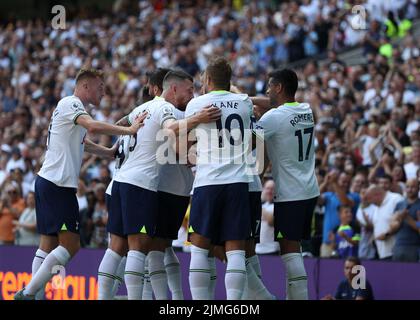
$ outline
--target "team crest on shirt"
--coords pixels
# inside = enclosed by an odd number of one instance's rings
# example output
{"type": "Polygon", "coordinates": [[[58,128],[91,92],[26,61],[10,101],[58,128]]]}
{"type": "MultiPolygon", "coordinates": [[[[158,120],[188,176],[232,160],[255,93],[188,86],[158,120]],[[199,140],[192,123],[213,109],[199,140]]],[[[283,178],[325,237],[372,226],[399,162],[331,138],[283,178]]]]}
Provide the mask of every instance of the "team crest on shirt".
{"type": "Polygon", "coordinates": [[[151,117],[151,113],[149,108],[146,108],[142,113],[137,116],[140,116],[142,114],[147,113],[147,115],[146,119],[150,119],[151,117]]]}
{"type": "Polygon", "coordinates": [[[163,115],[164,117],[168,116],[173,115],[173,111],[171,107],[167,106],[166,105],[163,109],[163,115]]]}
{"type": "Polygon", "coordinates": [[[72,108],[76,111],[84,111],[84,110],[83,106],[75,102],[72,104],[72,108]]]}

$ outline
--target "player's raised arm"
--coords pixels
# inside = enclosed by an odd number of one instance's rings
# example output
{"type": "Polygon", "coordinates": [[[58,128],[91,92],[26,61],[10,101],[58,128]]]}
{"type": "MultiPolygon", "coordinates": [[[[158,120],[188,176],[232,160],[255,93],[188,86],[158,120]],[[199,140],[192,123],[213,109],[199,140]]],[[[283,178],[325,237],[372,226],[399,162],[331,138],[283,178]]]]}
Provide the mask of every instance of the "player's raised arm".
{"type": "Polygon", "coordinates": [[[268,111],[270,108],[271,107],[269,98],[264,96],[255,96],[250,98],[253,104],[258,106],[268,111]]]}
{"type": "Polygon", "coordinates": [[[163,127],[172,131],[177,135],[179,135],[180,128],[186,128],[188,132],[197,126],[202,123],[208,123],[216,121],[221,118],[221,112],[219,108],[210,105],[205,107],[199,111],[195,114],[187,118],[179,120],[171,119],[164,122],[163,127]]]}
{"type": "Polygon", "coordinates": [[[85,139],[84,141],[85,145],[85,151],[89,153],[94,154],[101,157],[112,158],[114,158],[118,146],[116,143],[112,148],[108,148],[104,146],[97,144],[90,140],[86,138],[85,139]]]}
{"type": "MultiPolygon", "coordinates": [[[[177,154],[184,151],[185,147],[180,146],[180,142],[185,141],[183,138],[193,129],[202,123],[208,123],[216,121],[221,118],[221,112],[219,108],[214,107],[210,106],[207,106],[195,114],[187,118],[181,119],[180,120],[170,119],[166,120],[163,124],[163,128],[169,131],[175,135],[176,139],[173,141],[172,146],[173,150],[175,150],[177,154]]],[[[190,150],[190,147],[196,142],[187,140],[186,150],[190,150]]]]}
{"type": "Polygon", "coordinates": [[[129,127],[120,126],[94,120],[88,115],[84,114],[79,116],[75,121],[76,124],[80,125],[86,129],[87,129],[90,134],[95,134],[118,135],[133,135],[143,126],[143,122],[147,115],[147,114],[140,115],[138,118],[136,118],[132,125],[129,127]]]}

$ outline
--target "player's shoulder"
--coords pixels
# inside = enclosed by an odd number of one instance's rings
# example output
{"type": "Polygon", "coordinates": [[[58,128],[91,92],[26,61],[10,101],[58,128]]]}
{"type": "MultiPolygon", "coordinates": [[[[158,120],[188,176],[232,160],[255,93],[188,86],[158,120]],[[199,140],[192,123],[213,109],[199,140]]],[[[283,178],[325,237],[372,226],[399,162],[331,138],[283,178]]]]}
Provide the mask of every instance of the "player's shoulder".
{"type": "Polygon", "coordinates": [[[192,98],[188,104],[189,105],[193,105],[207,101],[213,100],[210,94],[208,93],[206,94],[195,97],[193,99],[192,98]]]}
{"type": "Polygon", "coordinates": [[[155,100],[155,102],[152,108],[151,107],[151,112],[155,114],[159,114],[163,113],[166,114],[170,113],[174,113],[176,108],[175,107],[173,104],[167,101],[162,99],[163,100],[158,99],[160,100],[155,100]]]}
{"type": "Polygon", "coordinates": [[[270,119],[274,119],[272,118],[275,117],[282,114],[283,113],[279,112],[279,108],[272,108],[264,113],[261,118],[260,121],[266,121],[270,119]]]}
{"type": "Polygon", "coordinates": [[[248,94],[244,93],[234,93],[229,91],[225,91],[225,92],[218,93],[214,92],[210,92],[202,96],[204,98],[210,100],[216,100],[214,99],[221,100],[228,100],[241,101],[245,101],[249,100],[251,102],[250,98],[249,98],[248,94]]]}
{"type": "Polygon", "coordinates": [[[156,103],[159,109],[160,108],[175,108],[175,106],[171,103],[163,99],[161,100],[157,100],[156,103]]]}
{"type": "Polygon", "coordinates": [[[205,94],[192,98],[187,105],[186,110],[186,114],[190,115],[195,112],[197,111],[201,108],[203,108],[208,105],[211,104],[211,100],[208,94],[205,94]]]}
{"type": "Polygon", "coordinates": [[[294,115],[298,113],[308,113],[312,112],[310,105],[307,103],[297,103],[295,104],[284,104],[278,107],[273,109],[272,113],[276,115],[278,117],[289,117],[290,115],[294,115]]]}
{"type": "Polygon", "coordinates": [[[301,102],[303,103],[299,103],[299,108],[306,109],[311,109],[311,108],[310,104],[306,102],[301,102]]]}
{"type": "Polygon", "coordinates": [[[142,113],[145,109],[146,111],[147,106],[147,103],[143,103],[145,104],[142,104],[134,108],[130,113],[132,115],[136,115],[142,113]]]}
{"type": "Polygon", "coordinates": [[[306,102],[302,102],[300,103],[296,102],[296,103],[285,104],[277,108],[282,112],[293,112],[297,110],[301,111],[310,110],[311,110],[310,104],[306,102]]]}
{"type": "MultiPolygon", "coordinates": [[[[132,110],[131,113],[138,114],[143,112],[147,110],[147,111],[152,113],[156,108],[160,107],[161,103],[158,102],[161,101],[157,99],[154,99],[147,101],[139,105],[132,110]]],[[[163,98],[162,100],[164,101],[163,98]]]]}
{"type": "Polygon", "coordinates": [[[67,96],[63,98],[58,102],[57,107],[58,108],[70,108],[76,111],[80,110],[83,111],[85,110],[84,106],[81,100],[77,97],[73,95],[71,96],[67,96]]]}

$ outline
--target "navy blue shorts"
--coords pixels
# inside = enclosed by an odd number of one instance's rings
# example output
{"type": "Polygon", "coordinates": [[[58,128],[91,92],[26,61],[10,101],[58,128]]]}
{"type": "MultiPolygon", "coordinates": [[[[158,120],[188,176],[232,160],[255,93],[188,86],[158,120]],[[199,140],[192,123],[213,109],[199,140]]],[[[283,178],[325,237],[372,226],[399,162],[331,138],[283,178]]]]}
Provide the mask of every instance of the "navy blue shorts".
{"type": "Polygon", "coordinates": [[[190,197],[181,196],[159,191],[158,192],[158,197],[159,205],[156,231],[155,236],[156,237],[167,239],[172,239],[174,240],[178,238],[178,232],[181,226],[187,210],[190,201],[190,197]]]}
{"type": "Polygon", "coordinates": [[[254,239],[255,243],[259,243],[260,241],[260,227],[262,211],[261,194],[261,192],[249,192],[250,209],[251,225],[251,235],[250,239],[254,239]]]}
{"type": "Polygon", "coordinates": [[[249,238],[251,234],[250,210],[248,183],[232,183],[234,184],[216,185],[212,185],[195,188],[192,200],[190,218],[190,231],[197,233],[211,240],[213,244],[221,244],[226,241],[231,240],[245,240],[249,238]]]}
{"type": "Polygon", "coordinates": [[[287,240],[298,241],[310,239],[312,219],[318,197],[316,197],[311,199],[285,202],[278,202],[274,203],[274,231],[275,239],[279,240],[283,238],[287,240]]]}
{"type": "Polygon", "coordinates": [[[113,196],[106,194],[106,201],[108,212],[107,232],[120,237],[125,238],[123,224],[122,213],[120,207],[116,207],[113,201],[112,202],[113,196]]]}
{"type": "Polygon", "coordinates": [[[111,207],[112,215],[111,222],[108,222],[108,232],[121,236],[132,235],[141,233],[146,234],[152,237],[155,233],[158,210],[158,201],[157,192],[151,191],[131,184],[114,181],[112,189],[112,196],[111,207]],[[122,235],[121,232],[121,224],[122,226],[122,235]]]}
{"type": "Polygon", "coordinates": [[[60,231],[69,231],[78,234],[80,221],[79,208],[76,194],[77,188],[60,187],[53,183],[37,175],[35,182],[35,201],[38,233],[42,235],[57,236],[60,231]]]}

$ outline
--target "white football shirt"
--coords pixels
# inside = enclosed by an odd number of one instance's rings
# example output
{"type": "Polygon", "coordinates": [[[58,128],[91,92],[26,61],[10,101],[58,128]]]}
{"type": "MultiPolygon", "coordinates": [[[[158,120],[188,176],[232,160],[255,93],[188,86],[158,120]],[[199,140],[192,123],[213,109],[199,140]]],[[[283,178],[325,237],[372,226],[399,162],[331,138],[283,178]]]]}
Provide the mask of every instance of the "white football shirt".
{"type": "MultiPolygon", "coordinates": [[[[159,165],[159,178],[158,191],[160,191],[176,195],[181,196],[189,197],[191,192],[192,187],[194,180],[194,176],[191,169],[185,164],[170,163],[159,165]]],[[[175,109],[174,114],[177,120],[183,119],[185,115],[181,110],[175,109]]],[[[176,153],[173,148],[169,148],[167,152],[171,154],[167,157],[170,159],[176,159],[176,153]]]]}
{"type": "Polygon", "coordinates": [[[84,140],[87,130],[83,127],[76,124],[77,118],[81,115],[88,114],[79,98],[73,95],[64,98],[59,101],[56,108],[54,109],[48,132],[47,143],[47,148],[44,161],[38,175],[47,180],[61,187],[66,187],[77,188],[84,150],[84,140]]]}
{"type": "Polygon", "coordinates": [[[296,201],[310,199],[320,195],[319,188],[315,172],[314,139],[313,140],[314,124],[313,113],[308,103],[294,103],[287,103],[271,110],[264,114],[258,123],[258,127],[264,129],[264,137],[269,159],[271,160],[273,177],[276,185],[276,191],[275,202],[296,201]]]}
{"type": "MultiPolygon", "coordinates": [[[[396,212],[396,208],[399,202],[404,201],[404,197],[397,193],[387,191],[384,199],[379,207],[376,207],[374,212],[372,216],[372,221],[374,228],[373,232],[375,238],[384,233],[388,232],[390,228],[390,224],[393,216],[396,212]]],[[[389,257],[393,255],[393,249],[395,245],[396,239],[395,233],[384,240],[375,240],[375,242],[379,258],[382,259],[389,257]]]]}
{"type": "Polygon", "coordinates": [[[174,106],[159,96],[154,99],[141,105],[136,108],[129,114],[128,119],[131,124],[136,117],[145,112],[149,113],[147,117],[144,121],[144,126],[140,128],[138,132],[130,140],[129,157],[116,174],[114,180],[119,182],[131,184],[152,191],[157,191],[158,183],[158,164],[156,160],[156,155],[158,147],[162,144],[162,141],[158,141],[157,137],[159,132],[162,128],[164,122],[169,119],[176,119],[174,113],[174,106]]]}
{"type": "Polygon", "coordinates": [[[236,94],[223,90],[218,91],[214,91],[191,100],[187,106],[185,116],[189,117],[200,111],[205,107],[211,105],[218,108],[222,111],[221,119],[215,122],[198,125],[194,130],[197,140],[197,159],[196,174],[193,188],[202,186],[223,184],[240,183],[248,183],[252,181],[252,177],[247,172],[246,154],[248,153],[249,141],[251,138],[250,125],[253,105],[247,94],[236,94]]]}

